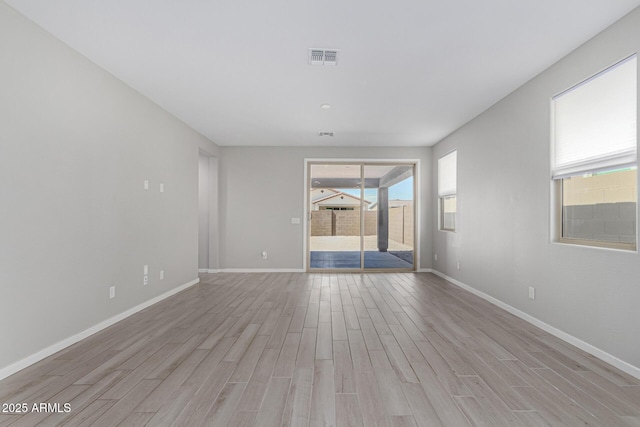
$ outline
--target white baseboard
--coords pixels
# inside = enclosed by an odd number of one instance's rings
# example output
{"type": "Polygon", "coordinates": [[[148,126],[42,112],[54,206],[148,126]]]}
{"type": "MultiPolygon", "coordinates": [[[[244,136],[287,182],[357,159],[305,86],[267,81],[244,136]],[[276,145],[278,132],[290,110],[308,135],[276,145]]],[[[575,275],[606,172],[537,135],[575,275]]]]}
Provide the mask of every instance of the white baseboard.
{"type": "Polygon", "coordinates": [[[280,273],[301,272],[305,272],[305,269],[263,269],[241,268],[224,268],[226,269],[221,269],[215,272],[232,273],[280,273]]]}
{"type": "Polygon", "coordinates": [[[126,311],[99,323],[81,332],[54,344],[42,350],[4,368],[0,369],[0,380],[9,376],[56,353],[61,350],[78,342],[134,314],[171,296],[200,282],[199,277],[189,282],[140,304],[126,311]]]}
{"type": "MultiPolygon", "coordinates": [[[[304,269],[261,269],[239,268],[227,268],[223,269],[199,269],[198,272],[201,273],[276,273],[299,272],[305,273],[307,271],[304,269]]],[[[416,272],[425,273],[429,273],[434,271],[430,268],[425,269],[417,269],[416,272]]]]}
{"type": "Polygon", "coordinates": [[[640,379],[640,368],[633,365],[610,354],[584,341],[550,325],[526,313],[487,294],[442,273],[434,269],[432,273],[473,294],[536,326],[545,331],[569,343],[636,378],[640,379]]]}

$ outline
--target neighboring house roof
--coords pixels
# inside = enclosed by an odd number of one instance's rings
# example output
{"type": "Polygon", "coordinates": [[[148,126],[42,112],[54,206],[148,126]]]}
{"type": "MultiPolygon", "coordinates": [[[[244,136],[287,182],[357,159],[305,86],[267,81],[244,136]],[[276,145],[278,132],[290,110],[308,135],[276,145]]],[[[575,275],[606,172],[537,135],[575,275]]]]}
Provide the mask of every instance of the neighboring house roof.
{"type": "Polygon", "coordinates": [[[332,195],[339,193],[339,191],[335,189],[327,188],[325,188],[321,189],[317,188],[312,190],[312,196],[314,192],[318,194],[315,198],[312,199],[312,203],[319,200],[324,199],[332,195]]]}
{"type": "MultiPolygon", "coordinates": [[[[409,206],[413,204],[413,200],[405,200],[396,199],[392,200],[389,200],[388,203],[389,207],[391,208],[403,206],[409,206]]],[[[378,205],[378,203],[377,202],[370,206],[370,210],[376,209],[378,205]]]]}
{"type": "Polygon", "coordinates": [[[324,197],[316,199],[312,201],[312,204],[315,204],[326,201],[333,198],[340,196],[345,196],[349,198],[353,199],[358,202],[358,205],[362,199],[366,204],[370,204],[371,202],[364,199],[359,198],[355,196],[335,190],[331,190],[333,191],[337,191],[336,193],[328,195],[324,197]]]}

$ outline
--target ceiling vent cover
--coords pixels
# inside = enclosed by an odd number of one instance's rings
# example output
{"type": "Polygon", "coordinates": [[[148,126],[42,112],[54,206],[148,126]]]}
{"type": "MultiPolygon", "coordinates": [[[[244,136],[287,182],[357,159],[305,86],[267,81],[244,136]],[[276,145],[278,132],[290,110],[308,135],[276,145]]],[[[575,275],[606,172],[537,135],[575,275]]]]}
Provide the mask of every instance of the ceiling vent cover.
{"type": "Polygon", "coordinates": [[[310,65],[337,65],[339,51],[335,49],[309,49],[309,61],[310,65]]]}

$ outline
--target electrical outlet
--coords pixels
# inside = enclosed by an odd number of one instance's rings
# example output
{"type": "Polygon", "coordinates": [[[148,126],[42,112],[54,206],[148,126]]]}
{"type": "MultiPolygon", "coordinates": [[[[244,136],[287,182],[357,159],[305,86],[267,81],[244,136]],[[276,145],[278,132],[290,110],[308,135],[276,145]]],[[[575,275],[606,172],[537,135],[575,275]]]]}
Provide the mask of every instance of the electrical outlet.
{"type": "Polygon", "coordinates": [[[529,287],[528,290],[529,298],[533,300],[535,299],[535,288],[533,287],[529,287]]]}
{"type": "Polygon", "coordinates": [[[159,276],[160,280],[164,280],[164,276],[165,274],[164,270],[160,270],[159,276]]]}
{"type": "Polygon", "coordinates": [[[266,251],[263,251],[262,254],[262,259],[266,259],[264,260],[268,259],[268,255],[266,251]]]}
{"type": "Polygon", "coordinates": [[[143,286],[144,286],[148,285],[149,281],[148,275],[145,275],[143,278],[143,286]]]}
{"type": "Polygon", "coordinates": [[[115,298],[115,286],[111,286],[109,289],[109,298],[111,299],[115,298]]]}

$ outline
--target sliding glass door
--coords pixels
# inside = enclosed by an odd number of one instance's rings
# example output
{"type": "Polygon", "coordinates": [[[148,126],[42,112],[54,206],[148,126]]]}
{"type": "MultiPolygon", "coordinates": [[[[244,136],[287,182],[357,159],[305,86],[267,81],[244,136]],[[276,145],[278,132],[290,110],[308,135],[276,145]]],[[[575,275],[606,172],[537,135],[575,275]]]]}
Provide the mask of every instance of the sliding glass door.
{"type": "Polygon", "coordinates": [[[414,224],[415,210],[414,168],[414,164],[370,163],[309,163],[307,193],[309,215],[307,264],[310,271],[327,270],[349,271],[374,270],[395,270],[414,271],[414,224]]]}
{"type": "Polygon", "coordinates": [[[364,269],[414,269],[414,198],[413,165],[388,165],[364,165],[364,175],[367,186],[365,193],[369,193],[368,197],[376,202],[363,214],[371,216],[370,223],[372,227],[365,229],[364,246],[364,269]]]}
{"type": "Polygon", "coordinates": [[[309,197],[310,239],[309,243],[310,257],[309,264],[311,268],[328,269],[361,269],[361,233],[360,212],[362,204],[361,177],[361,164],[311,164],[309,176],[309,197]]]}

